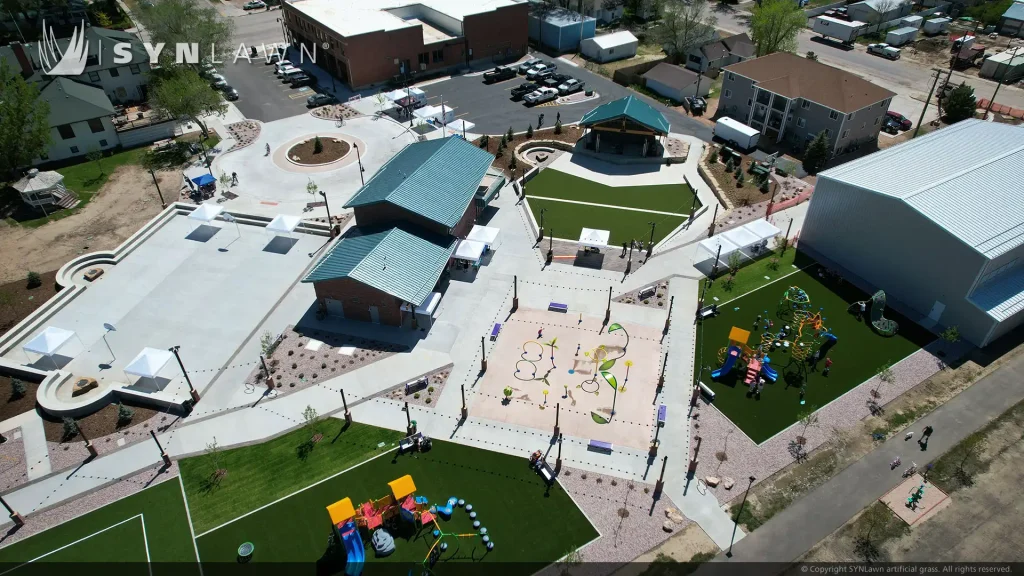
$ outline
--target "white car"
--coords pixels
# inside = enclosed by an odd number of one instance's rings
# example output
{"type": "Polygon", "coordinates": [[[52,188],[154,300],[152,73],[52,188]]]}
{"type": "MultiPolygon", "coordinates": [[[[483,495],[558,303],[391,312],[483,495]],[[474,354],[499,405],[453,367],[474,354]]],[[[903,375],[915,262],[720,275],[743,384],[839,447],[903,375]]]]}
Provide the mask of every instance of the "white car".
{"type": "Polygon", "coordinates": [[[892,60],[896,60],[900,59],[901,55],[900,49],[891,46],[885,43],[877,43],[873,44],[869,44],[867,48],[867,53],[878,55],[892,60]]]}
{"type": "Polygon", "coordinates": [[[527,79],[534,79],[537,75],[549,70],[553,70],[556,68],[552,65],[542,63],[529,70],[527,73],[527,79]]]}
{"type": "Polygon", "coordinates": [[[563,83],[558,86],[558,92],[562,95],[566,95],[574,93],[579,91],[584,87],[584,83],[576,79],[569,79],[563,83]]]}
{"type": "Polygon", "coordinates": [[[524,98],[525,103],[530,106],[539,104],[553,100],[558,97],[558,90],[550,87],[543,87],[534,92],[527,95],[524,98]]]}
{"type": "Polygon", "coordinates": [[[278,61],[274,64],[275,68],[275,74],[280,75],[283,69],[288,67],[292,67],[291,61],[284,59],[278,61]]]}
{"type": "Polygon", "coordinates": [[[251,0],[244,4],[243,9],[249,11],[247,10],[261,9],[266,8],[266,4],[261,0],[251,0]]]}

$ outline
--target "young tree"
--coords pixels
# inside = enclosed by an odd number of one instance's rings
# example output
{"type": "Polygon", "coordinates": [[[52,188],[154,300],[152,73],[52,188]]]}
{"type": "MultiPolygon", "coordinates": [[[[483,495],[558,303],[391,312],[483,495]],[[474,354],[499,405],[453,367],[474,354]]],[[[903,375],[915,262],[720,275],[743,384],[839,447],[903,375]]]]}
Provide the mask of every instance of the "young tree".
{"type": "Polygon", "coordinates": [[[785,51],[792,52],[797,48],[797,34],[807,26],[807,19],[803,11],[796,2],[789,0],[765,0],[760,4],[753,7],[750,23],[751,37],[756,47],[756,56],[763,56],[776,52],[785,51]]]}
{"type": "Polygon", "coordinates": [[[817,406],[812,406],[804,411],[803,411],[798,414],[798,422],[804,427],[797,439],[798,443],[802,445],[806,443],[806,432],[809,427],[818,425],[819,419],[817,411],[817,406]]]}
{"type": "Polygon", "coordinates": [[[65,416],[62,420],[62,439],[65,441],[69,440],[79,433],[79,425],[73,418],[65,416]]]}
{"type": "Polygon", "coordinates": [[[89,150],[86,155],[87,160],[96,163],[100,175],[103,175],[103,171],[102,160],[104,156],[102,150],[94,147],[89,150]]]}
{"type": "Polygon", "coordinates": [[[567,551],[563,558],[557,562],[560,572],[564,576],[568,576],[571,570],[581,565],[583,561],[582,554],[577,547],[570,547],[567,551]]]}
{"type": "Polygon", "coordinates": [[[892,365],[891,361],[886,361],[879,369],[876,375],[879,381],[878,385],[876,387],[872,392],[872,396],[879,397],[880,395],[879,390],[882,384],[892,384],[895,380],[895,375],[892,369],[892,365]]]}
{"type": "Polygon", "coordinates": [[[234,25],[231,18],[222,18],[214,7],[200,0],[155,0],[148,3],[141,3],[141,10],[134,12],[145,28],[152,43],[166,43],[165,49],[160,54],[161,64],[168,65],[174,63],[176,43],[198,44],[200,59],[210,59],[212,53],[220,60],[228,61],[239,47],[232,43],[234,25]]]}
{"type": "Polygon", "coordinates": [[[118,407],[118,417],[117,426],[122,427],[130,423],[134,416],[134,411],[130,408],[126,406],[119,402],[118,407]]]}
{"type": "Polygon", "coordinates": [[[823,130],[814,138],[808,146],[805,152],[802,164],[805,171],[813,175],[823,168],[825,163],[828,160],[830,143],[828,136],[823,130]]]}
{"type": "Polygon", "coordinates": [[[29,165],[34,158],[38,158],[45,152],[50,141],[49,112],[49,103],[39,97],[39,91],[35,84],[27,84],[22,76],[13,70],[7,60],[0,58],[0,100],[4,112],[0,116],[0,181],[4,181],[18,168],[29,165]]]}
{"type": "Polygon", "coordinates": [[[27,388],[23,381],[17,378],[12,378],[11,381],[12,391],[11,395],[12,399],[18,399],[23,398],[26,394],[27,388]]]}
{"type": "Polygon", "coordinates": [[[512,127],[510,126],[508,130],[506,135],[504,137],[506,141],[506,143],[510,143],[513,142],[514,138],[514,133],[512,127]]]}
{"type": "Polygon", "coordinates": [[[318,135],[314,137],[313,150],[313,154],[319,154],[323,152],[323,143],[318,135]]]}
{"type": "Polygon", "coordinates": [[[555,125],[554,127],[554,131],[553,131],[555,135],[559,135],[562,134],[562,130],[563,130],[560,120],[558,120],[555,125]]]}
{"type": "Polygon", "coordinates": [[[735,274],[738,270],[742,261],[739,251],[734,251],[729,254],[728,259],[728,268],[732,274],[735,274]]]}
{"type": "Polygon", "coordinates": [[[693,0],[689,2],[682,0],[667,0],[663,7],[661,24],[656,30],[657,41],[664,46],[667,53],[677,62],[685,59],[690,51],[714,39],[717,17],[709,10],[707,0],[693,0]]]}
{"type": "Polygon", "coordinates": [[[227,105],[220,93],[215,90],[196,71],[183,67],[174,67],[161,74],[155,76],[151,85],[150,98],[151,105],[173,118],[188,118],[199,126],[205,140],[209,135],[208,129],[200,118],[207,115],[223,115],[227,110],[227,105]]]}
{"type": "Polygon", "coordinates": [[[813,51],[807,51],[805,55],[806,58],[813,61],[818,61],[818,57],[816,53],[813,51]]]}
{"type": "Polygon", "coordinates": [[[231,176],[225,172],[222,172],[218,178],[219,183],[222,187],[226,188],[230,187],[232,180],[231,176]]]}
{"type": "Polygon", "coordinates": [[[533,132],[532,122],[528,127],[526,134],[526,138],[532,138],[533,136],[534,130],[533,132]]]}
{"type": "Polygon", "coordinates": [[[944,105],[946,119],[951,123],[953,123],[973,117],[977,106],[973,87],[962,82],[959,86],[952,90],[944,105]]]}
{"type": "Polygon", "coordinates": [[[316,409],[309,405],[308,404],[302,414],[303,416],[304,424],[311,434],[311,438],[315,438],[319,433],[321,419],[316,409]]]}
{"type": "Polygon", "coordinates": [[[275,339],[270,331],[264,331],[260,337],[261,350],[262,354],[266,356],[270,353],[273,348],[274,343],[275,339]]]}
{"type": "Polygon", "coordinates": [[[213,437],[211,442],[207,443],[205,449],[206,454],[209,456],[214,467],[214,469],[211,475],[211,481],[214,485],[219,484],[220,480],[226,475],[227,471],[220,466],[220,448],[216,439],[216,437],[213,437]]]}
{"type": "Polygon", "coordinates": [[[485,135],[481,136],[479,143],[480,148],[484,149],[485,151],[489,146],[489,142],[490,136],[485,134],[485,135]]]}

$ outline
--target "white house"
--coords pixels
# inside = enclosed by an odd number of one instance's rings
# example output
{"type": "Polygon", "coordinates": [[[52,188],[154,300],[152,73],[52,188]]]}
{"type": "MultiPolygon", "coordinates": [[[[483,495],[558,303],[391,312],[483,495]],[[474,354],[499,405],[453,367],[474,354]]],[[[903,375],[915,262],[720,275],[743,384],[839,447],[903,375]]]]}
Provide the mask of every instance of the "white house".
{"type": "Polygon", "coordinates": [[[897,20],[911,12],[913,4],[912,0],[863,0],[847,6],[848,14],[852,20],[866,22],[872,25],[897,20]]]}
{"type": "Polygon", "coordinates": [[[651,91],[677,102],[681,102],[684,98],[696,95],[701,96],[708,96],[713,80],[688,69],[662,62],[643,75],[646,87],[651,91]]]}
{"type": "Polygon", "coordinates": [[[84,155],[93,150],[104,151],[119,145],[120,141],[112,120],[115,110],[103,90],[61,77],[57,77],[41,89],[40,96],[50,104],[49,122],[51,130],[51,142],[47,152],[34,163],[56,161],[84,155]]]}
{"type": "Polygon", "coordinates": [[[638,39],[628,31],[621,31],[613,33],[586,39],[580,43],[580,52],[590,60],[603,63],[635,56],[638,45],[638,39]]]}

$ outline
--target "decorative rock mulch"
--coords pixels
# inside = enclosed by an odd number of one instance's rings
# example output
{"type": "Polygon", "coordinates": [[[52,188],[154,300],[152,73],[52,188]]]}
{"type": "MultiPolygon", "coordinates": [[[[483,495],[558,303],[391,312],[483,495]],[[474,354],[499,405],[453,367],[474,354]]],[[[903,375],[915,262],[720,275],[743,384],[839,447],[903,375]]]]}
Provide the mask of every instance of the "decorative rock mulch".
{"type": "Polygon", "coordinates": [[[669,137],[667,138],[665,147],[669,157],[677,158],[685,158],[689,155],[690,143],[669,137]]]}
{"type": "Polygon", "coordinates": [[[649,285],[632,291],[614,298],[614,302],[636,305],[667,310],[669,302],[668,293],[668,287],[669,283],[667,279],[658,281],[649,285]],[[655,287],[655,294],[644,299],[640,299],[640,293],[650,287],[655,287]]]}
{"type": "Polygon", "coordinates": [[[405,382],[391,390],[385,392],[380,396],[390,399],[432,409],[436,406],[436,401],[441,395],[450,373],[453,365],[450,364],[423,377],[427,380],[427,387],[407,395],[405,391],[405,382]]]}
{"type": "Polygon", "coordinates": [[[674,533],[683,530],[691,521],[682,516],[670,498],[663,494],[651,510],[654,485],[617,478],[573,468],[563,467],[558,481],[568,491],[602,536],[581,550],[583,560],[588,563],[600,562],[609,574],[620,565],[630,561],[668,539],[674,533]]]}
{"type": "Polygon", "coordinates": [[[310,114],[317,118],[328,120],[351,119],[362,115],[357,110],[345,104],[331,104],[313,109],[310,114]]]}
{"type": "MultiPolygon", "coordinates": [[[[332,215],[332,219],[335,225],[340,225],[343,227],[346,222],[353,217],[353,213],[350,212],[339,215],[332,215]]],[[[315,222],[325,224],[329,223],[327,217],[314,217],[312,218],[305,218],[306,221],[315,222]]]]}
{"type": "MultiPolygon", "coordinates": [[[[404,346],[359,337],[316,330],[299,333],[290,324],[283,334],[277,346],[266,359],[278,393],[286,393],[326,381],[388,357],[398,352],[406,351],[404,346]]],[[[245,386],[265,387],[265,377],[261,377],[263,366],[257,365],[246,380],[245,386]]]]}
{"type": "Polygon", "coordinates": [[[15,437],[16,433],[20,433],[20,427],[9,431],[5,434],[7,441],[0,445],[0,490],[5,492],[28,481],[27,474],[27,465],[23,439],[15,437]]]}
{"type": "Polygon", "coordinates": [[[246,120],[234,123],[226,126],[228,133],[236,141],[229,151],[237,150],[249,145],[259,137],[261,130],[261,124],[253,120],[246,120]]]}
{"type": "MultiPolygon", "coordinates": [[[[183,421],[181,417],[173,414],[159,414],[141,423],[126,427],[114,433],[104,436],[90,439],[94,447],[100,456],[110,453],[141,441],[151,441],[150,431],[155,430],[159,435],[172,429],[183,421]]],[[[83,440],[59,443],[47,441],[51,467],[54,472],[78,466],[90,456],[83,440]]]]}

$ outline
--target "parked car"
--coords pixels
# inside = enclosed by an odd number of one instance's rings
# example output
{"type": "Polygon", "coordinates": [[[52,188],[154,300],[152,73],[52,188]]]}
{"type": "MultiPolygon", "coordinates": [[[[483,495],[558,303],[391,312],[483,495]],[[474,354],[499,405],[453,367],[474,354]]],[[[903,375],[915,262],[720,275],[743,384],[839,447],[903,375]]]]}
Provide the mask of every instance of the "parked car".
{"type": "Polygon", "coordinates": [[[534,75],[532,79],[533,81],[538,82],[543,85],[546,80],[551,77],[555,74],[554,70],[548,69],[547,70],[543,70],[534,75]]]}
{"type": "Polygon", "coordinates": [[[270,53],[266,61],[266,65],[272,64],[276,64],[284,58],[283,51],[274,50],[270,52],[270,53]]]}
{"type": "Polygon", "coordinates": [[[235,101],[239,99],[239,92],[234,88],[229,86],[223,89],[225,99],[229,101],[235,101]]]}
{"type": "Polygon", "coordinates": [[[219,74],[212,74],[211,77],[211,86],[216,89],[220,90],[228,86],[228,84],[225,77],[219,74]]]}
{"type": "Polygon", "coordinates": [[[528,106],[532,106],[553,100],[558,97],[558,92],[556,89],[548,87],[543,87],[529,94],[524,97],[524,101],[528,106]]]}
{"type": "Polygon", "coordinates": [[[572,78],[571,76],[564,74],[555,73],[543,80],[542,85],[550,87],[557,89],[559,85],[563,83],[572,78]]]}
{"type": "Polygon", "coordinates": [[[585,83],[573,78],[569,78],[558,86],[558,90],[561,95],[568,95],[579,91],[583,89],[585,83]]]}
{"type": "Polygon", "coordinates": [[[896,60],[900,59],[901,55],[900,49],[891,46],[885,43],[868,44],[867,51],[868,53],[878,55],[892,60],[896,60]]]}
{"type": "Polygon", "coordinates": [[[485,83],[492,83],[510,79],[516,77],[517,71],[515,68],[504,66],[497,66],[492,70],[485,73],[484,72],[483,79],[485,83]]]}
{"type": "Polygon", "coordinates": [[[519,65],[518,70],[519,74],[527,74],[529,70],[540,64],[544,62],[541,60],[536,58],[532,58],[519,65]]]}
{"type": "Polygon", "coordinates": [[[317,107],[335,103],[336,99],[333,95],[319,93],[308,97],[306,101],[308,107],[317,107]]]}
{"type": "Polygon", "coordinates": [[[275,74],[280,75],[282,70],[286,68],[293,67],[291,61],[284,59],[280,59],[274,64],[275,68],[275,74]]]}
{"type": "Polygon", "coordinates": [[[211,63],[207,62],[202,64],[201,69],[201,75],[208,77],[219,72],[217,70],[211,63]]]}
{"type": "Polygon", "coordinates": [[[895,135],[900,132],[901,126],[899,122],[892,118],[887,116],[884,122],[881,130],[889,134],[895,135]]]}
{"type": "Polygon", "coordinates": [[[542,79],[554,74],[556,67],[554,64],[542,63],[530,69],[527,73],[527,78],[531,80],[542,79]],[[544,77],[540,77],[543,73],[544,77]]]}
{"type": "Polygon", "coordinates": [[[692,115],[700,115],[706,110],[707,106],[706,100],[702,97],[698,97],[688,96],[683,99],[683,105],[692,115]]]}
{"type": "Polygon", "coordinates": [[[521,100],[526,95],[537,90],[540,86],[531,82],[525,82],[511,89],[511,100],[516,101],[521,100]]]}
{"type": "Polygon", "coordinates": [[[262,9],[266,8],[266,4],[261,0],[250,0],[243,5],[243,9],[247,11],[257,9],[262,9]]]}
{"type": "Polygon", "coordinates": [[[888,118],[896,122],[899,126],[901,130],[909,130],[912,126],[912,121],[900,113],[891,110],[886,113],[887,120],[888,118]]]}
{"type": "Polygon", "coordinates": [[[315,76],[305,75],[307,74],[302,74],[292,78],[290,81],[290,87],[295,88],[306,86],[317,86],[317,80],[315,76]]]}

